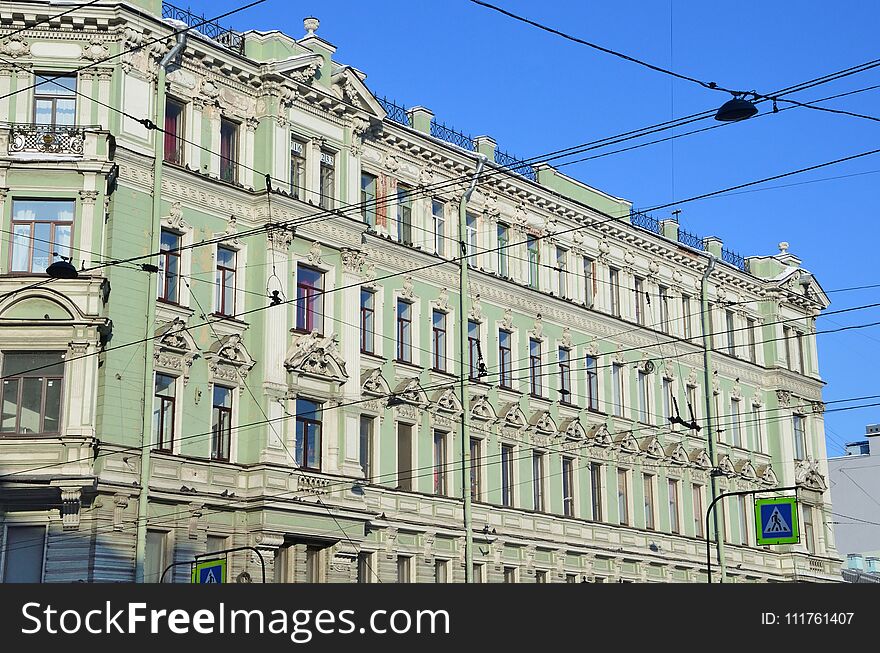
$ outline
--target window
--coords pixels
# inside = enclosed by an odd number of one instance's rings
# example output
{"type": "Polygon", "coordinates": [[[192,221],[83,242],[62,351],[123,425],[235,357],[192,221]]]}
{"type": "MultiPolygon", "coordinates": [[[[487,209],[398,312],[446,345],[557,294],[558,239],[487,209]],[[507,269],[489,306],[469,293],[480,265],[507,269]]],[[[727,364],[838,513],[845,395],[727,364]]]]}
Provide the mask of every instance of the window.
{"type": "Polygon", "coordinates": [[[792,333],[791,335],[792,329],[787,326],[783,326],[783,338],[784,346],[785,364],[788,369],[793,369],[792,362],[791,341],[792,333]]]}
{"type": "Polygon", "coordinates": [[[397,237],[399,242],[409,245],[413,243],[412,234],[412,202],[411,189],[407,186],[402,184],[398,184],[397,189],[397,237]]]}
{"type": "Polygon", "coordinates": [[[687,398],[689,414],[695,421],[698,417],[697,390],[697,387],[693,385],[687,385],[687,398]]]}
{"type": "Polygon", "coordinates": [[[578,583],[578,579],[577,574],[565,574],[565,582],[569,584],[574,584],[578,583]]]}
{"type": "Polygon", "coordinates": [[[528,265],[528,286],[534,289],[539,289],[539,275],[540,257],[539,244],[535,236],[528,235],[527,239],[528,265]]]}
{"type": "Polygon", "coordinates": [[[574,397],[572,393],[571,374],[570,357],[571,353],[569,349],[561,347],[558,350],[558,359],[560,379],[559,391],[560,393],[560,402],[568,404],[574,404],[574,397]]]}
{"type": "Polygon", "coordinates": [[[705,516],[702,505],[703,503],[702,498],[703,486],[698,484],[692,484],[693,515],[694,523],[694,532],[696,537],[700,538],[704,537],[703,525],[705,516]]]}
{"type": "Polygon", "coordinates": [[[445,210],[445,204],[437,200],[432,200],[432,214],[435,252],[441,256],[445,256],[446,229],[445,210]]]}
{"type": "Polygon", "coordinates": [[[530,372],[530,391],[533,396],[542,397],[541,350],[541,342],[536,339],[530,339],[530,362],[529,366],[530,372]]]}
{"type": "Polygon", "coordinates": [[[470,267],[476,266],[478,261],[477,254],[477,239],[478,235],[477,220],[476,216],[470,213],[466,213],[466,241],[467,249],[466,254],[468,257],[467,262],[470,267]]]}
{"type": "Polygon", "coordinates": [[[532,469],[533,473],[533,508],[537,511],[545,511],[544,495],[545,475],[545,457],[543,453],[534,452],[532,469]]]}
{"type": "Polygon", "coordinates": [[[397,360],[404,362],[412,362],[412,304],[403,300],[398,300],[397,305],[397,360]]]}
{"type": "Polygon", "coordinates": [[[237,182],[237,170],[238,136],[239,124],[221,117],[220,134],[220,178],[225,181],[233,183],[237,182]]]}
{"type": "Polygon", "coordinates": [[[576,505],[575,501],[574,470],[574,459],[569,457],[562,457],[562,481],[563,503],[563,514],[567,517],[575,517],[575,511],[576,505]]]}
{"type": "Polygon", "coordinates": [[[312,545],[307,545],[305,550],[306,574],[306,583],[316,583],[325,582],[324,554],[323,547],[312,545]]]}
{"type": "Polygon", "coordinates": [[[502,505],[509,507],[513,507],[514,503],[514,451],[512,445],[501,444],[501,468],[502,480],[501,484],[502,496],[502,505]]]}
{"type": "Polygon", "coordinates": [[[649,385],[647,373],[640,370],[637,375],[639,400],[639,421],[646,424],[651,423],[651,414],[649,410],[650,403],[649,400],[649,385]]]}
{"type": "Polygon", "coordinates": [[[162,579],[162,575],[167,565],[167,550],[169,533],[165,531],[161,531],[148,529],[146,535],[146,547],[144,563],[144,582],[149,583],[158,583],[162,579]]]}
{"type": "Polygon", "coordinates": [[[594,410],[598,410],[598,385],[597,362],[596,357],[587,356],[585,359],[585,364],[587,380],[587,404],[589,409],[594,410]]]}
{"type": "Polygon", "coordinates": [[[61,403],[64,369],[63,352],[5,352],[3,356],[2,377],[2,418],[0,418],[0,434],[51,434],[60,432],[61,403]]]}
{"type": "Polygon", "coordinates": [[[654,497],[654,479],[653,475],[643,474],[643,496],[644,504],[645,528],[649,530],[655,530],[654,497]]]}
{"type": "Polygon", "coordinates": [[[556,249],[556,265],[558,277],[557,284],[559,297],[568,298],[568,277],[567,266],[568,250],[558,247],[556,249]]]}
{"type": "Polygon", "coordinates": [[[360,296],[361,306],[361,352],[371,354],[375,353],[375,291],[362,288],[360,296]]]}
{"type": "Polygon", "coordinates": [[[803,519],[804,542],[809,553],[815,553],[816,549],[815,532],[813,522],[813,507],[805,504],[802,511],[803,519]]]}
{"type": "Polygon", "coordinates": [[[603,521],[603,512],[602,508],[603,504],[602,489],[602,464],[593,462],[590,466],[592,520],[599,522],[603,521]]]}
{"type": "Polygon", "coordinates": [[[748,498],[744,496],[737,497],[739,517],[739,526],[740,544],[744,546],[749,546],[749,541],[748,523],[749,521],[748,498]]]}
{"type": "Polygon", "coordinates": [[[640,277],[635,277],[634,280],[635,308],[635,320],[637,324],[644,325],[645,323],[645,300],[644,279],[640,277]]]}
{"type": "Polygon", "coordinates": [[[480,364],[482,360],[480,341],[480,326],[478,322],[468,320],[468,340],[469,362],[469,378],[474,381],[480,377],[480,364]]]}
{"type": "Polygon", "coordinates": [[[504,277],[509,277],[508,262],[508,247],[510,239],[509,226],[499,222],[497,226],[498,274],[504,277]]]}
{"type": "Polygon", "coordinates": [[[213,553],[223,551],[228,548],[228,537],[226,536],[214,535],[208,534],[206,540],[206,553],[213,553]]]}
{"type": "Polygon", "coordinates": [[[439,371],[446,371],[446,320],[447,316],[445,312],[437,310],[433,310],[432,326],[433,342],[432,350],[433,356],[433,369],[439,371]]]}
{"type": "Polygon", "coordinates": [[[361,177],[361,210],[362,220],[371,227],[375,227],[376,221],[377,180],[376,176],[368,173],[362,172],[361,177]]]}
{"type": "Polygon", "coordinates": [[[435,559],[435,583],[448,583],[448,561],[441,559],[435,559]]]}
{"type": "Polygon", "coordinates": [[[669,300],[669,291],[668,287],[660,285],[659,288],[660,310],[660,329],[665,333],[669,333],[670,329],[669,300]]]}
{"type": "Polygon", "coordinates": [[[180,235],[162,228],[160,238],[158,296],[160,300],[175,304],[179,302],[180,252],[180,235]]]}
{"type": "Polygon", "coordinates": [[[375,418],[363,414],[360,418],[359,449],[359,461],[365,480],[369,482],[373,480],[373,475],[374,428],[375,418]]]}
{"type": "Polygon", "coordinates": [[[535,582],[542,584],[547,582],[547,572],[544,570],[536,570],[535,575],[535,582]]]}
{"type": "Polygon", "coordinates": [[[357,583],[367,583],[371,582],[372,572],[371,559],[374,553],[365,551],[359,551],[357,559],[357,583]]]}
{"type": "Polygon", "coordinates": [[[477,438],[470,438],[470,477],[471,497],[472,501],[480,501],[482,498],[482,473],[481,440],[477,438]]]}
{"type": "Polygon", "coordinates": [[[43,572],[46,530],[46,526],[19,526],[7,525],[6,531],[3,575],[1,580],[5,583],[41,583],[43,579],[43,572]]]}
{"type": "Polygon", "coordinates": [[[620,525],[629,525],[629,513],[628,508],[629,504],[628,493],[628,470],[624,469],[618,469],[617,476],[618,516],[620,525]]]}
{"type": "Polygon", "coordinates": [[[433,436],[433,478],[434,494],[439,495],[446,495],[447,491],[447,476],[446,472],[447,458],[447,438],[446,433],[435,430],[433,436]]]}
{"type": "Polygon", "coordinates": [[[320,207],[324,209],[333,209],[335,200],[335,153],[325,150],[321,150],[321,156],[319,173],[320,193],[320,207]]]}
{"type": "Polygon", "coordinates": [[[413,480],[412,459],[412,425],[403,423],[397,423],[397,477],[398,489],[410,491],[413,489],[412,480],[413,480]]]}
{"type": "Polygon", "coordinates": [[[663,400],[663,415],[665,423],[673,430],[675,429],[675,425],[670,421],[673,417],[674,395],[672,380],[668,378],[663,378],[662,382],[663,400]]]}
{"type": "Polygon", "coordinates": [[[668,495],[669,515],[670,531],[673,533],[680,533],[679,509],[678,481],[673,479],[668,479],[668,495]]]}
{"type": "Polygon", "coordinates": [[[232,403],[233,389],[216,385],[213,389],[212,414],[212,431],[211,458],[215,460],[228,461],[230,454],[231,427],[232,415],[232,403]]]}
{"type": "Polygon", "coordinates": [[[75,202],[66,200],[14,200],[12,212],[12,257],[11,272],[44,273],[57,254],[66,258],[71,258],[71,234],[75,210],[75,202]]]}
{"type": "Polygon", "coordinates": [[[308,333],[313,331],[322,332],[323,328],[323,272],[301,265],[297,265],[296,330],[308,333]]]}
{"type": "Polygon", "coordinates": [[[764,432],[762,424],[761,411],[761,406],[758,404],[752,404],[752,421],[754,425],[755,443],[758,452],[766,452],[766,444],[764,441],[764,432]]]}
{"type": "Polygon", "coordinates": [[[736,356],[736,350],[735,329],[734,316],[733,311],[726,311],[727,344],[728,348],[728,354],[732,356],[736,356]]]}
{"type": "Polygon", "coordinates": [[[613,402],[613,411],[615,416],[622,417],[623,415],[623,382],[622,365],[617,363],[612,363],[612,370],[613,402]]]}
{"type": "Polygon", "coordinates": [[[52,81],[42,81],[34,86],[34,123],[41,125],[66,126],[75,124],[76,100],[76,93],[77,81],[76,76],[58,76],[48,73],[43,76],[47,77],[52,81]]]}
{"type": "Polygon", "coordinates": [[[748,342],[749,360],[753,363],[757,363],[756,329],[756,321],[751,318],[747,318],[747,332],[748,342]]]}
{"type": "Polygon", "coordinates": [[[794,443],[795,455],[795,460],[804,460],[806,456],[805,420],[804,416],[795,414],[793,417],[794,443]]]}
{"type": "Polygon", "coordinates": [[[499,332],[499,383],[502,388],[511,388],[512,380],[512,350],[511,348],[512,332],[502,329],[499,332]]]}
{"type": "Polygon", "coordinates": [[[797,343],[798,361],[798,370],[800,374],[805,374],[806,363],[805,362],[804,334],[800,331],[795,331],[797,343]]]}
{"type": "Polygon", "coordinates": [[[741,424],[740,407],[741,403],[740,400],[732,398],[730,404],[731,420],[732,442],[733,446],[738,447],[743,447],[742,439],[741,424]]]}
{"type": "Polygon", "coordinates": [[[693,336],[691,306],[691,297],[687,295],[682,295],[681,301],[682,309],[682,315],[683,337],[690,340],[693,336]]]}
{"type": "Polygon", "coordinates": [[[397,583],[411,583],[411,557],[398,555],[397,560],[397,583]]]}
{"type": "Polygon", "coordinates": [[[184,138],[185,130],[184,125],[185,105],[181,102],[170,97],[166,99],[164,126],[164,161],[180,165],[184,162],[184,138]]]}
{"type": "Polygon", "coordinates": [[[475,583],[484,583],[484,565],[481,563],[473,563],[472,570],[472,581],[475,583]]]}
{"type": "Polygon", "coordinates": [[[595,267],[595,260],[585,256],[583,259],[584,277],[585,283],[585,304],[590,307],[593,306],[596,288],[595,267]]]}
{"type": "Polygon", "coordinates": [[[322,408],[321,404],[304,398],[296,398],[296,416],[295,453],[297,465],[305,469],[320,470],[321,462],[322,417],[321,412],[322,408]]]}
{"type": "Polygon", "coordinates": [[[613,267],[609,267],[610,300],[610,313],[615,316],[620,316],[620,297],[619,274],[619,270],[613,267]]]}
{"type": "Polygon", "coordinates": [[[504,583],[517,583],[516,572],[516,567],[504,567],[503,572],[504,583]]]}
{"type": "Polygon", "coordinates": [[[154,385],[153,422],[153,443],[155,448],[162,451],[171,451],[173,446],[175,418],[176,387],[175,378],[164,374],[156,373],[154,385]]]}
{"type": "Polygon", "coordinates": [[[217,252],[217,263],[215,286],[215,302],[216,312],[222,315],[231,316],[235,314],[236,268],[237,251],[218,245],[217,252]]]}
{"type": "Polygon", "coordinates": [[[290,188],[290,192],[293,197],[305,201],[306,197],[306,158],[305,154],[306,150],[306,146],[304,142],[295,138],[291,138],[291,143],[290,188]]]}

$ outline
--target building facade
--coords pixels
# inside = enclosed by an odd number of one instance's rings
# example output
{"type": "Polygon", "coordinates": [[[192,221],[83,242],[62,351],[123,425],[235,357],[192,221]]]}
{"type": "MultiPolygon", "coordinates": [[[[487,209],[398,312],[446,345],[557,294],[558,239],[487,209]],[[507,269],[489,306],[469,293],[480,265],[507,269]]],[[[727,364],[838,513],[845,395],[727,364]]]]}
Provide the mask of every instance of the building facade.
{"type": "MultiPolygon", "coordinates": [[[[459,418],[468,410],[475,580],[485,582],[706,581],[705,517],[713,474],[722,492],[799,485],[805,537],[798,546],[756,547],[751,503],[734,497],[719,502],[730,581],[836,580],[840,566],[832,534],[815,319],[829,300],[791,252],[738,259],[717,238],[699,239],[542,164],[531,166],[499,151],[490,137],[471,139],[438,123],[427,108],[405,109],[371,94],[362,71],[335,61],[335,47],[317,34],[318,20],[308,18],[300,40],[278,32],[236,32],[209,25],[174,36],[199,19],[156,0],[133,0],[80,8],[49,24],[28,26],[54,12],[39,2],[11,2],[0,38],[0,113],[10,121],[0,132],[0,349],[3,390],[0,477],[2,580],[158,581],[168,566],[231,547],[254,547],[230,555],[231,578],[260,581],[262,557],[269,582],[461,582],[465,560],[459,418]],[[469,202],[464,235],[470,266],[469,315],[458,315],[458,205],[480,155],[490,160],[469,202]],[[708,282],[714,363],[708,388],[703,380],[701,280],[711,255],[719,259],[708,282]],[[46,267],[64,256],[80,271],[75,279],[47,278],[46,267]],[[458,329],[467,329],[467,361],[457,360],[458,329]],[[707,452],[707,437],[717,438],[717,467],[707,452]],[[466,402],[456,390],[459,375],[468,376],[466,402]],[[707,405],[715,412],[717,429],[707,424],[707,405]]],[[[165,580],[188,581],[188,566],[171,567],[165,580]]]]}

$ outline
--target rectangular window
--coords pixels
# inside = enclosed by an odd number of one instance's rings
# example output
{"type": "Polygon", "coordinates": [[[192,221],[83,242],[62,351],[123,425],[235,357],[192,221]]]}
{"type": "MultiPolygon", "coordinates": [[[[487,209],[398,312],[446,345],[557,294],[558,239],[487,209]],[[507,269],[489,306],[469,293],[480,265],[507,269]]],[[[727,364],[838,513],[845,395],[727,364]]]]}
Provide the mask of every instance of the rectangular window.
{"type": "Polygon", "coordinates": [[[545,475],[545,457],[543,453],[533,452],[533,506],[535,511],[545,511],[544,495],[545,475]]]}
{"type": "Polygon", "coordinates": [[[696,537],[700,538],[704,537],[703,525],[704,521],[703,502],[702,498],[703,486],[693,483],[692,488],[693,514],[694,524],[694,532],[696,537]]]}
{"type": "Polygon", "coordinates": [[[233,392],[231,388],[215,385],[213,389],[212,414],[212,437],[211,458],[220,461],[228,461],[230,457],[231,425],[232,419],[232,402],[233,392]]]}
{"type": "Polygon", "coordinates": [[[613,411],[615,416],[622,417],[623,415],[623,380],[622,365],[613,362],[612,367],[613,404],[613,411]]]}
{"type": "Polygon", "coordinates": [[[619,317],[620,315],[620,297],[619,274],[619,270],[613,267],[609,267],[610,306],[610,311],[612,315],[619,317]]]}
{"type": "Polygon", "coordinates": [[[687,385],[687,395],[688,409],[689,413],[687,417],[695,420],[698,419],[697,387],[693,385],[687,385]]]}
{"type": "Polygon", "coordinates": [[[565,577],[565,582],[569,584],[574,584],[578,583],[578,578],[577,574],[566,574],[565,577]]]}
{"type": "Polygon", "coordinates": [[[508,225],[499,222],[497,226],[498,270],[498,274],[503,277],[509,277],[508,261],[509,259],[508,248],[510,240],[510,230],[508,225]]]}
{"type": "Polygon", "coordinates": [[[376,221],[377,183],[378,181],[376,176],[362,171],[361,178],[361,212],[362,220],[371,227],[375,227],[376,221]]]}
{"type": "Polygon", "coordinates": [[[153,442],[155,449],[163,451],[172,451],[174,438],[175,412],[176,395],[175,390],[176,386],[174,377],[163,374],[156,373],[154,387],[153,421],[153,442]]]}
{"type": "Polygon", "coordinates": [[[397,583],[408,583],[412,582],[411,577],[411,557],[398,555],[397,558],[397,583]]]}
{"type": "Polygon", "coordinates": [[[60,76],[45,72],[44,76],[49,77],[50,81],[41,81],[34,86],[34,122],[39,125],[68,126],[75,124],[77,82],[76,75],[60,76]]]}
{"type": "Polygon", "coordinates": [[[512,332],[502,329],[499,332],[499,383],[502,388],[510,389],[512,385],[512,332]]]}
{"type": "Polygon", "coordinates": [[[215,286],[215,302],[216,312],[221,315],[230,316],[235,315],[236,268],[237,251],[229,248],[218,246],[217,251],[215,286]]]}
{"type": "Polygon", "coordinates": [[[804,460],[806,457],[805,416],[795,414],[793,417],[794,444],[795,460],[804,460]]]}
{"type": "MultiPolygon", "coordinates": [[[[292,137],[290,157],[291,162],[290,169],[290,192],[293,197],[305,201],[306,199],[306,146],[304,142],[292,137]]],[[[363,193],[363,175],[362,177],[362,195],[363,193]]]]}
{"type": "Polygon", "coordinates": [[[649,530],[655,530],[654,497],[654,477],[646,473],[643,477],[643,496],[644,504],[645,528],[649,530]]]}
{"type": "Polygon", "coordinates": [[[806,365],[805,360],[804,334],[800,331],[795,331],[797,346],[798,370],[800,374],[805,374],[806,365]]]}
{"type": "Polygon", "coordinates": [[[484,565],[480,563],[473,563],[472,570],[472,579],[474,583],[484,583],[484,565]]]}
{"type": "Polygon", "coordinates": [[[5,542],[4,559],[4,566],[2,579],[4,583],[41,583],[43,579],[44,556],[46,532],[46,526],[17,526],[7,525],[5,542]]]}
{"type": "Polygon", "coordinates": [[[373,576],[371,568],[371,559],[374,553],[365,551],[359,551],[357,559],[357,583],[367,583],[371,582],[371,577],[373,576]]]}
{"type": "Polygon", "coordinates": [[[364,479],[368,482],[372,481],[373,477],[374,439],[374,430],[375,418],[371,416],[363,415],[360,418],[359,447],[359,462],[364,475],[364,479]]]}
{"type": "Polygon", "coordinates": [[[687,295],[682,295],[681,301],[682,309],[682,317],[683,337],[690,340],[693,336],[691,306],[691,297],[687,295]]]}
{"type": "Polygon", "coordinates": [[[325,582],[324,565],[324,552],[323,547],[308,545],[306,548],[306,583],[316,583],[325,582]]]}
{"type": "Polygon", "coordinates": [[[512,445],[501,444],[501,471],[502,477],[501,481],[502,499],[502,505],[508,507],[513,507],[514,503],[514,451],[512,445]]]}
{"type": "Polygon", "coordinates": [[[398,184],[397,189],[397,237],[399,242],[409,245],[413,244],[412,229],[412,199],[411,188],[402,184],[398,184]]]}
{"type": "Polygon", "coordinates": [[[403,300],[398,300],[397,305],[397,360],[404,362],[412,362],[412,304],[403,300]]]}
{"type": "Polygon", "coordinates": [[[558,277],[557,283],[558,295],[563,298],[568,298],[568,277],[567,264],[568,252],[565,248],[556,247],[556,265],[558,277]]]}
{"type": "Polygon", "coordinates": [[[467,264],[472,267],[476,266],[478,261],[477,252],[478,231],[477,218],[474,214],[466,213],[466,240],[467,248],[466,255],[468,256],[467,260],[467,264]]]}
{"type": "Polygon", "coordinates": [[[673,533],[679,533],[680,531],[679,510],[678,481],[673,479],[668,479],[668,495],[669,515],[670,531],[673,533]]]}
{"type": "Polygon", "coordinates": [[[592,307],[594,301],[596,289],[595,264],[594,260],[585,256],[583,259],[583,263],[585,287],[585,303],[588,307],[592,307]]]}
{"type": "Polygon", "coordinates": [[[576,499],[575,493],[574,476],[574,458],[562,457],[562,481],[563,503],[563,514],[567,517],[575,517],[576,499]]]}
{"type": "Polygon", "coordinates": [[[628,470],[622,469],[618,469],[617,478],[618,518],[621,525],[629,525],[629,513],[628,509],[629,505],[628,494],[628,470]]]}
{"type": "Polygon", "coordinates": [[[789,369],[793,369],[792,351],[791,348],[792,329],[786,326],[783,326],[783,337],[785,361],[785,366],[789,369]]]}
{"type": "Polygon", "coordinates": [[[322,149],[319,173],[320,193],[320,207],[324,209],[333,209],[335,206],[335,153],[322,149]]]}
{"type": "Polygon", "coordinates": [[[445,204],[438,200],[432,200],[432,215],[435,253],[441,256],[445,256],[446,229],[445,208],[445,204]]]}
{"type": "Polygon", "coordinates": [[[320,471],[321,465],[322,431],[322,404],[303,398],[296,398],[296,420],[295,451],[296,461],[302,468],[320,471]]]}
{"type": "Polygon", "coordinates": [[[637,324],[644,325],[645,323],[645,300],[644,279],[640,277],[634,277],[635,314],[635,320],[637,324]]]}
{"type": "Polygon", "coordinates": [[[538,241],[535,236],[528,235],[527,240],[528,266],[528,286],[534,289],[539,289],[540,246],[538,241]]]}
{"type": "Polygon", "coordinates": [[[474,381],[480,377],[480,364],[482,360],[480,340],[480,326],[478,322],[468,320],[468,341],[469,363],[469,378],[474,381]]]}
{"type": "Polygon", "coordinates": [[[649,399],[649,386],[648,375],[644,372],[640,370],[637,376],[639,400],[639,421],[646,424],[651,423],[651,414],[649,408],[650,404],[649,399]]]}
{"type": "Polygon", "coordinates": [[[223,551],[228,548],[228,536],[214,535],[208,534],[206,540],[206,553],[213,553],[223,551]]]}
{"type": "Polygon", "coordinates": [[[566,404],[574,404],[574,397],[572,392],[571,369],[570,359],[571,353],[569,349],[561,347],[558,350],[559,375],[560,375],[559,385],[560,401],[566,404]]]}
{"type": "Polygon", "coordinates": [[[504,583],[517,583],[516,572],[516,567],[504,567],[503,572],[504,583]]]}
{"type": "Polygon", "coordinates": [[[547,583],[547,572],[544,570],[535,570],[535,582],[539,584],[547,583]]]}
{"type": "Polygon", "coordinates": [[[144,563],[144,582],[149,583],[159,583],[162,578],[162,575],[167,565],[167,547],[169,532],[148,529],[146,535],[146,547],[144,563]]]}
{"type": "Polygon", "coordinates": [[[762,425],[761,408],[760,404],[752,404],[752,421],[754,425],[755,443],[758,452],[767,452],[766,445],[764,441],[764,430],[762,425]]]}
{"type": "Polygon", "coordinates": [[[432,316],[432,341],[433,369],[439,371],[446,371],[446,352],[447,348],[446,341],[446,313],[435,309],[432,316]]]}
{"type": "Polygon", "coordinates": [[[743,445],[741,427],[741,420],[740,411],[741,402],[737,399],[731,399],[730,405],[731,419],[732,445],[736,447],[742,447],[743,445]]]}
{"type": "Polygon", "coordinates": [[[732,356],[736,356],[736,345],[735,330],[734,313],[729,310],[725,312],[726,318],[727,340],[728,354],[732,356]]]}
{"type": "Polygon", "coordinates": [[[440,559],[435,559],[435,583],[448,583],[448,561],[440,559]]]}
{"type": "Polygon", "coordinates": [[[808,552],[812,554],[816,552],[815,530],[813,520],[813,507],[805,504],[802,511],[803,517],[804,542],[807,548],[808,552]]]}
{"type": "Polygon", "coordinates": [[[298,264],[297,269],[296,330],[309,333],[313,331],[323,333],[323,272],[298,264]]]}
{"type": "Polygon", "coordinates": [[[756,321],[751,318],[747,318],[747,332],[748,342],[749,360],[753,363],[757,363],[756,329],[756,321]]]}
{"type": "Polygon", "coordinates": [[[590,410],[598,410],[599,402],[598,384],[597,361],[595,357],[587,356],[585,359],[585,363],[587,382],[587,405],[590,410]]]}
{"type": "Polygon", "coordinates": [[[71,235],[75,211],[75,202],[67,200],[14,200],[12,211],[12,255],[11,272],[39,274],[44,273],[50,264],[59,257],[72,258],[71,247],[71,235]]]}
{"type": "Polygon", "coordinates": [[[3,356],[2,379],[2,418],[0,418],[0,434],[54,434],[60,432],[61,405],[64,370],[63,352],[5,352],[3,356]]]}
{"type": "Polygon", "coordinates": [[[177,304],[179,299],[180,259],[180,235],[162,228],[160,238],[159,272],[158,293],[159,299],[167,302],[177,304]]]}
{"type": "Polygon", "coordinates": [[[435,430],[433,434],[433,486],[435,495],[446,495],[447,491],[447,437],[446,433],[435,430]]]}
{"type": "Polygon", "coordinates": [[[659,289],[660,311],[660,329],[665,333],[669,333],[670,329],[669,300],[669,288],[660,284],[659,289]]]}
{"type": "Polygon", "coordinates": [[[530,339],[529,359],[530,381],[530,392],[533,396],[542,397],[542,374],[541,351],[541,342],[536,339],[530,339]]]}
{"type": "Polygon", "coordinates": [[[739,526],[740,544],[744,546],[749,546],[749,536],[748,525],[749,519],[748,498],[744,496],[737,497],[739,517],[739,526]]]}
{"type": "Polygon", "coordinates": [[[412,448],[412,426],[404,423],[397,423],[397,475],[398,489],[410,491],[413,489],[412,448]]]}
{"type": "Polygon", "coordinates": [[[471,497],[472,501],[482,501],[482,471],[481,440],[477,438],[470,438],[470,477],[471,497]]]}
{"type": "Polygon", "coordinates": [[[238,160],[238,140],[239,124],[221,117],[220,134],[220,178],[224,181],[235,183],[238,179],[238,160]]]}
{"type": "Polygon", "coordinates": [[[603,507],[602,484],[602,464],[593,462],[590,466],[591,494],[591,499],[592,517],[593,521],[599,522],[603,521],[603,507]]]}
{"type": "Polygon", "coordinates": [[[164,124],[164,160],[170,163],[183,164],[185,126],[184,128],[185,105],[178,100],[168,97],[166,100],[164,124]]]}
{"type": "Polygon", "coordinates": [[[362,353],[375,354],[375,291],[362,288],[360,295],[361,309],[360,307],[361,317],[361,349],[362,353]]]}

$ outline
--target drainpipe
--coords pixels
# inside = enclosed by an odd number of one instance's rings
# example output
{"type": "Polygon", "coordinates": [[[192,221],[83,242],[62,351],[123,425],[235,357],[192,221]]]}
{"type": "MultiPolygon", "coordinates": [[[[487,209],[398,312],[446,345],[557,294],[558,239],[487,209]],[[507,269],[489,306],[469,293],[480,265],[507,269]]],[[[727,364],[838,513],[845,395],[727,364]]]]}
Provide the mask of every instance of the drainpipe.
{"type": "MultiPolygon", "coordinates": [[[[712,467],[710,474],[711,504],[719,498],[717,474],[718,470],[718,459],[716,447],[716,418],[714,411],[711,358],[712,322],[708,304],[708,282],[710,275],[716,264],[716,258],[712,253],[708,253],[709,260],[701,281],[701,322],[703,338],[705,402],[706,407],[708,451],[712,467]]],[[[720,572],[720,582],[724,582],[726,575],[726,568],[723,536],[717,509],[713,514],[713,521],[720,572]]]]}
{"type": "MultiPolygon", "coordinates": [[[[148,306],[145,327],[144,376],[142,442],[140,463],[137,529],[135,560],[135,582],[144,583],[148,510],[148,499],[151,464],[152,431],[151,396],[154,344],[149,332],[150,326],[155,323],[157,275],[149,274],[147,301],[148,306]]],[[[158,251],[160,244],[156,227],[161,221],[161,189],[164,154],[164,133],[154,128],[154,172],[152,200],[150,251],[158,251]]],[[[161,59],[158,65],[155,108],[153,123],[161,128],[164,122],[166,93],[165,89],[167,69],[175,65],[186,45],[187,32],[178,32],[176,36],[176,43],[161,59]]],[[[181,22],[175,21],[170,25],[176,29],[187,26],[181,22]]]]}
{"type": "Polygon", "coordinates": [[[469,285],[468,276],[469,253],[466,232],[466,214],[467,204],[474,190],[487,158],[480,153],[475,172],[469,187],[460,200],[459,211],[459,232],[461,256],[459,262],[460,282],[459,305],[459,345],[458,349],[459,399],[462,406],[460,425],[460,449],[462,476],[462,488],[464,509],[465,551],[465,583],[473,583],[473,547],[469,437],[470,421],[469,401],[467,388],[469,376],[468,323],[469,300],[468,289],[469,285]]]}

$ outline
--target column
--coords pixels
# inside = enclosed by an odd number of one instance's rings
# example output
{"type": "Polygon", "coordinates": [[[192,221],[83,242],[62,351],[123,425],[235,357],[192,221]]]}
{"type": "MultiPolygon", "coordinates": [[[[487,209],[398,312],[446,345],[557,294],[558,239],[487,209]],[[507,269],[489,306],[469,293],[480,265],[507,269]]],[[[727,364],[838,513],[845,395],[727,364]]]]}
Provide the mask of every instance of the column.
{"type": "Polygon", "coordinates": [[[203,99],[199,97],[194,97],[191,106],[191,114],[186,124],[187,139],[190,143],[189,146],[189,154],[185,159],[191,168],[201,171],[202,167],[203,150],[201,148],[201,141],[203,122],[203,111],[205,107],[205,103],[203,99]]]}
{"type": "Polygon", "coordinates": [[[95,377],[93,368],[95,359],[90,355],[94,350],[92,343],[84,339],[71,341],[68,346],[65,366],[64,389],[64,413],[65,435],[72,436],[94,437],[95,433],[92,417],[92,409],[94,402],[95,377]]]}
{"type": "Polygon", "coordinates": [[[304,200],[312,203],[316,206],[320,204],[320,169],[322,149],[325,143],[325,139],[318,137],[310,140],[307,144],[308,151],[306,159],[306,178],[305,182],[306,188],[304,200]]]}
{"type": "Polygon", "coordinates": [[[95,74],[93,70],[83,70],[78,73],[77,78],[77,100],[75,124],[80,125],[91,125],[93,121],[92,115],[95,104],[93,100],[94,96],[94,80],[95,74]]]}
{"type": "Polygon", "coordinates": [[[15,96],[15,103],[16,107],[15,122],[22,123],[28,123],[32,122],[31,117],[32,97],[33,89],[26,90],[20,90],[29,87],[33,80],[30,70],[19,67],[16,71],[17,81],[15,90],[20,91],[15,96]]]}
{"type": "Polygon", "coordinates": [[[13,70],[11,67],[2,66],[0,69],[0,115],[9,116],[10,114],[9,108],[11,100],[9,94],[11,89],[11,85],[13,70]]]}
{"type": "Polygon", "coordinates": [[[499,253],[496,248],[498,247],[497,236],[497,228],[498,214],[486,211],[484,214],[483,226],[484,225],[481,241],[483,245],[482,249],[489,250],[483,256],[482,263],[485,270],[492,272],[497,272],[497,265],[499,253]]]}
{"type": "Polygon", "coordinates": [[[97,95],[99,102],[97,110],[97,121],[100,127],[105,130],[110,130],[110,118],[109,120],[111,85],[113,70],[112,68],[102,68],[95,68],[98,80],[98,91],[97,95]]]}
{"type": "MultiPolygon", "coordinates": [[[[239,149],[239,161],[245,165],[238,165],[239,178],[242,184],[249,188],[254,188],[254,178],[255,158],[254,154],[255,146],[255,133],[260,123],[259,119],[252,117],[247,117],[244,122],[243,154],[239,149]]],[[[261,161],[261,168],[266,165],[267,161],[261,161]]]]}
{"type": "Polygon", "coordinates": [[[221,115],[219,107],[212,105],[208,105],[205,110],[210,126],[210,132],[208,149],[210,150],[209,159],[209,173],[215,177],[219,177],[220,171],[220,135],[221,115]]]}
{"type": "Polygon", "coordinates": [[[79,231],[79,250],[71,253],[73,263],[75,267],[90,267],[93,248],[93,238],[95,206],[98,193],[94,188],[96,181],[96,175],[87,172],[84,176],[84,184],[87,188],[79,191],[81,202],[80,226],[79,231]]]}

